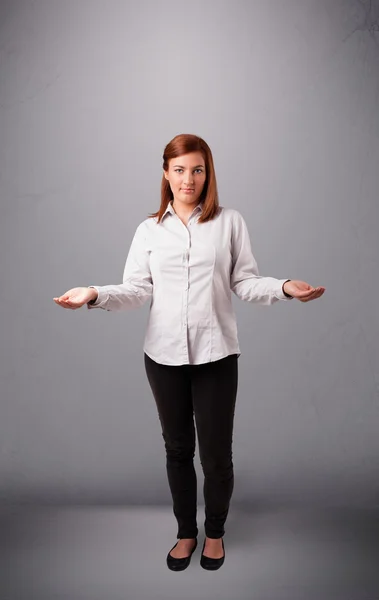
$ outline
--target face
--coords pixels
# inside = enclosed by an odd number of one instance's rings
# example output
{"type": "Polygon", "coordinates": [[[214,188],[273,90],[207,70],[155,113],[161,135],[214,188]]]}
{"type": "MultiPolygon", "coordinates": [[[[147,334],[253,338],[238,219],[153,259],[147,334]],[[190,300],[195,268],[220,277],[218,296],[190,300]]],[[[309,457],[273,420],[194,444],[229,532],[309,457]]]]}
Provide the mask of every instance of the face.
{"type": "Polygon", "coordinates": [[[200,152],[193,152],[171,159],[170,158],[168,171],[164,171],[164,176],[169,182],[174,198],[173,203],[174,207],[180,208],[197,206],[206,178],[205,162],[200,152]],[[191,191],[184,191],[190,188],[191,191]]]}

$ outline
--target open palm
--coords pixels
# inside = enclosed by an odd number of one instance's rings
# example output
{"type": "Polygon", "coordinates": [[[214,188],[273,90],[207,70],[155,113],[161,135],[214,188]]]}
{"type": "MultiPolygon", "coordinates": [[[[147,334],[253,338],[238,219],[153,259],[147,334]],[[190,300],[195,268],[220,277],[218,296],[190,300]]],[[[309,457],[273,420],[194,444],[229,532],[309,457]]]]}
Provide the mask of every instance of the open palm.
{"type": "Polygon", "coordinates": [[[79,308],[90,301],[93,297],[93,291],[91,288],[83,287],[77,287],[69,290],[61,296],[53,299],[59,305],[65,308],[74,309],[74,310],[79,308]]]}
{"type": "Polygon", "coordinates": [[[283,287],[284,291],[288,294],[302,302],[308,302],[318,298],[324,294],[326,288],[321,286],[317,287],[316,288],[303,281],[296,280],[292,280],[285,283],[283,287]]]}

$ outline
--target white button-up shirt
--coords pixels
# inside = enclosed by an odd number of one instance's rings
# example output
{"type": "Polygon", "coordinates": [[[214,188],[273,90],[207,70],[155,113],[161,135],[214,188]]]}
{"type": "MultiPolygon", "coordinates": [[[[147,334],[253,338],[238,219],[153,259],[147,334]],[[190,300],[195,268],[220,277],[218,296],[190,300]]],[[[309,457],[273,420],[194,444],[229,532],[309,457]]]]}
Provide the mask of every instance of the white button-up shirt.
{"type": "Polygon", "coordinates": [[[171,201],[159,225],[156,217],[145,219],[136,229],[125,264],[122,284],[98,286],[92,285],[98,292],[98,297],[94,304],[87,304],[88,309],[100,308],[109,311],[122,311],[139,307],[150,299],[150,309],[143,350],[156,362],[167,365],[198,364],[215,361],[232,354],[241,354],[238,339],[236,319],[232,304],[231,290],[242,300],[263,305],[270,305],[280,300],[291,300],[282,292],[282,285],[289,279],[278,279],[259,275],[256,261],[252,253],[247,225],[241,215],[236,209],[220,207],[214,219],[204,223],[197,223],[202,210],[202,201],[195,207],[186,226],[175,212],[171,201]]]}

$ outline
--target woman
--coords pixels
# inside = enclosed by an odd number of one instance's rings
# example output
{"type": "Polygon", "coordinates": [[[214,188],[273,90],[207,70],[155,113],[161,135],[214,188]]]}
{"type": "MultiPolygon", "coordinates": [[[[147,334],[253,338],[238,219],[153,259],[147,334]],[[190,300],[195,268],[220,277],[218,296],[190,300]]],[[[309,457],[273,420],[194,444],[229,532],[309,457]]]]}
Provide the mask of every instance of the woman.
{"type": "Polygon", "coordinates": [[[160,210],[146,218],[137,228],[126,260],[122,284],[73,288],[53,301],[65,308],[76,309],[86,304],[89,309],[100,308],[111,312],[138,308],[150,299],[150,310],[144,345],[144,358],[147,377],[156,403],[166,450],[166,468],[173,501],[173,509],[178,525],[177,542],[167,556],[167,567],[176,571],[187,568],[197,544],[197,481],[193,461],[195,449],[195,418],[200,458],[204,475],[205,523],[205,537],[200,562],[204,569],[215,570],[223,564],[225,556],[223,534],[234,483],[232,453],[232,434],[237,389],[239,348],[236,321],[231,300],[231,290],[242,300],[266,305],[295,298],[302,302],[314,300],[324,293],[325,287],[315,288],[302,281],[278,279],[260,276],[251,248],[246,222],[237,210],[219,206],[216,179],[211,150],[203,139],[195,135],[181,134],[172,139],[164,150],[160,210]]]}

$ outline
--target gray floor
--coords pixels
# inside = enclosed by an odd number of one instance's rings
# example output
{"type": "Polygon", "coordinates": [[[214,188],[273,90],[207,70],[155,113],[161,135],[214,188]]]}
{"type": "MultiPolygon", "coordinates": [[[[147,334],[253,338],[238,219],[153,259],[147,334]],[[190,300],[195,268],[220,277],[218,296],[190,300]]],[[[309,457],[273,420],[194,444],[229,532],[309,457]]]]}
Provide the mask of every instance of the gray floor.
{"type": "Polygon", "coordinates": [[[162,507],[24,508],[2,508],[0,514],[1,538],[1,600],[169,600],[173,599],[264,600],[379,600],[379,511],[351,509],[263,509],[249,512],[231,507],[224,539],[226,554],[225,563],[218,572],[209,572],[202,569],[199,562],[204,533],[204,508],[198,507],[199,543],[188,569],[175,574],[166,567],[166,554],[176,541],[176,528],[171,508],[162,507]]]}

